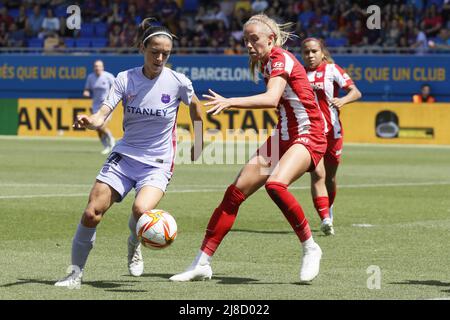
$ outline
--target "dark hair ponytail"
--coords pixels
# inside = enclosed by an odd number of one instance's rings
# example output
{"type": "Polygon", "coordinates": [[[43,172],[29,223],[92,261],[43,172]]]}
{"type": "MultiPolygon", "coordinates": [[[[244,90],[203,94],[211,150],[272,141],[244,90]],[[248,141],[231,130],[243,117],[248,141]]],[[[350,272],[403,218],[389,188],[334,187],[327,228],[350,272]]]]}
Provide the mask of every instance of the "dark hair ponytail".
{"type": "Polygon", "coordinates": [[[155,33],[161,33],[155,36],[164,35],[168,37],[172,40],[177,37],[171,33],[169,29],[163,26],[154,24],[158,21],[154,18],[149,17],[144,19],[140,24],[138,28],[138,31],[135,43],[135,45],[138,49],[142,43],[146,48],[146,44],[149,39],[148,36],[155,33]]]}

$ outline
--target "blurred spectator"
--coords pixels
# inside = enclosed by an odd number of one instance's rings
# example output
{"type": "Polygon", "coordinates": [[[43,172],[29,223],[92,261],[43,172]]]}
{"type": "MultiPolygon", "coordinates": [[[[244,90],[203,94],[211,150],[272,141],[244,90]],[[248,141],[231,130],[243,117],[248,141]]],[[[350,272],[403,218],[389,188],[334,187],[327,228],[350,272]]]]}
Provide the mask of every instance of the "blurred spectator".
{"type": "Polygon", "coordinates": [[[10,25],[10,26],[8,34],[9,39],[8,40],[8,46],[11,47],[24,47],[25,45],[25,30],[23,29],[18,29],[17,25],[18,24],[14,23],[10,25]]]}
{"type": "Polygon", "coordinates": [[[27,23],[27,18],[25,8],[26,7],[22,5],[19,9],[19,13],[16,19],[15,20],[16,25],[18,30],[23,30],[25,31],[27,23]]]}
{"type": "Polygon", "coordinates": [[[14,19],[9,15],[8,10],[6,7],[2,7],[1,9],[0,7],[0,24],[4,24],[5,26],[5,30],[9,30],[10,26],[10,25],[14,23],[14,19]]]}
{"type": "Polygon", "coordinates": [[[111,11],[109,4],[107,0],[100,0],[100,2],[96,11],[96,15],[92,18],[92,22],[107,22],[111,11]]]}
{"type": "Polygon", "coordinates": [[[251,12],[252,8],[251,7],[251,1],[247,0],[237,0],[235,3],[234,10],[235,13],[241,9],[247,12],[251,12]]]}
{"type": "Polygon", "coordinates": [[[444,28],[440,30],[438,36],[434,38],[435,39],[429,41],[429,46],[438,49],[450,49],[450,45],[449,30],[446,28],[444,28]]]}
{"type": "Polygon", "coordinates": [[[135,43],[138,31],[138,28],[136,24],[132,23],[126,23],[120,35],[120,42],[121,46],[129,47],[133,47],[134,43],[135,43]]]}
{"type": "Polygon", "coordinates": [[[363,44],[363,39],[365,35],[364,31],[362,27],[362,24],[360,20],[355,20],[352,27],[349,27],[349,30],[347,34],[348,41],[349,45],[354,46],[359,46],[363,44]]]}
{"type": "Polygon", "coordinates": [[[431,87],[427,84],[423,84],[421,87],[421,92],[422,93],[413,95],[413,103],[432,103],[436,102],[435,98],[431,95],[431,87]]]}
{"type": "Polygon", "coordinates": [[[442,22],[443,22],[442,18],[437,12],[436,7],[437,6],[433,5],[427,9],[425,13],[425,17],[422,23],[423,24],[422,26],[427,37],[433,37],[437,35],[442,26],[442,22]]]}
{"type": "Polygon", "coordinates": [[[217,41],[219,45],[224,46],[226,43],[229,37],[229,34],[224,25],[223,21],[219,20],[217,25],[217,29],[215,29],[212,33],[212,39],[213,37],[217,41]]]}
{"type": "Polygon", "coordinates": [[[269,5],[267,1],[263,0],[254,0],[251,5],[252,11],[254,13],[259,13],[263,12],[267,9],[269,5]]]}
{"type": "Polygon", "coordinates": [[[169,29],[172,33],[176,34],[178,30],[178,26],[177,22],[179,18],[180,14],[180,8],[179,8],[177,3],[173,0],[163,0],[157,10],[161,18],[161,20],[160,18],[162,24],[169,28],[169,29]]]}
{"type": "Polygon", "coordinates": [[[234,39],[233,37],[229,37],[228,42],[228,47],[224,50],[224,54],[229,55],[239,55],[244,53],[243,50],[243,49],[239,42],[234,39]]]}
{"type": "Polygon", "coordinates": [[[33,14],[27,18],[27,35],[30,37],[35,37],[41,31],[42,25],[44,18],[41,13],[41,10],[39,5],[35,5],[33,8],[33,14]]]}
{"type": "Polygon", "coordinates": [[[44,41],[44,51],[49,52],[54,51],[54,50],[59,44],[60,40],[58,34],[55,32],[51,32],[47,34],[47,36],[44,41]]]}
{"type": "Polygon", "coordinates": [[[9,40],[9,36],[6,28],[6,24],[5,23],[1,23],[0,26],[0,47],[7,47],[8,45],[9,40]]]}
{"type": "Polygon", "coordinates": [[[112,8],[112,11],[107,19],[107,22],[109,25],[118,24],[122,23],[123,19],[121,14],[119,5],[116,3],[114,3],[111,8],[112,8]]]}
{"type": "Polygon", "coordinates": [[[216,38],[210,38],[209,44],[210,50],[207,52],[210,54],[223,54],[224,52],[224,51],[221,47],[219,42],[218,42],[216,38]]]}
{"type": "Polygon", "coordinates": [[[122,29],[121,28],[121,24],[117,23],[114,23],[112,27],[109,36],[109,47],[117,48],[122,47],[121,36],[122,29]]]}
{"type": "Polygon", "coordinates": [[[48,35],[51,34],[58,33],[60,28],[60,22],[58,18],[54,16],[53,10],[51,8],[47,8],[46,13],[46,15],[42,22],[42,29],[38,36],[39,38],[43,38],[48,35]]]}
{"type": "Polygon", "coordinates": [[[228,30],[230,23],[226,14],[222,11],[221,12],[221,8],[219,4],[214,4],[208,8],[206,15],[203,19],[203,21],[208,28],[209,29],[213,29],[215,25],[221,21],[225,26],[228,30]]]}
{"type": "Polygon", "coordinates": [[[417,54],[423,54],[427,51],[428,47],[428,44],[426,34],[417,27],[415,27],[414,30],[414,34],[416,38],[414,43],[410,46],[413,48],[414,48],[417,54]]]}
{"type": "Polygon", "coordinates": [[[400,29],[399,29],[397,20],[393,20],[389,23],[387,20],[386,25],[386,29],[387,31],[383,40],[383,46],[386,47],[395,47],[397,44],[399,40],[400,36],[400,29]]]}
{"type": "Polygon", "coordinates": [[[352,4],[352,7],[343,13],[343,17],[351,24],[355,24],[356,21],[362,21],[366,14],[360,7],[358,3],[356,2],[352,4]]]}
{"type": "Polygon", "coordinates": [[[233,14],[235,6],[234,0],[222,0],[224,1],[220,1],[220,9],[229,19],[233,14]]]}
{"type": "Polygon", "coordinates": [[[179,30],[176,35],[180,38],[182,37],[186,37],[189,40],[192,36],[193,33],[189,26],[188,20],[184,18],[181,18],[179,22],[179,30]]]}
{"type": "Polygon", "coordinates": [[[137,9],[136,5],[132,4],[129,4],[127,12],[127,14],[124,20],[128,23],[131,24],[139,25],[141,23],[142,19],[142,17],[137,13],[137,9]]]}
{"type": "Polygon", "coordinates": [[[189,38],[186,36],[182,36],[179,38],[179,42],[176,49],[177,50],[176,53],[179,54],[189,54],[189,51],[186,49],[190,46],[189,42],[189,38]]]}
{"type": "Polygon", "coordinates": [[[314,16],[314,11],[313,13],[312,8],[310,2],[307,0],[303,2],[303,6],[301,11],[299,15],[298,16],[298,21],[302,26],[304,28],[308,28],[311,20],[314,16]]]}

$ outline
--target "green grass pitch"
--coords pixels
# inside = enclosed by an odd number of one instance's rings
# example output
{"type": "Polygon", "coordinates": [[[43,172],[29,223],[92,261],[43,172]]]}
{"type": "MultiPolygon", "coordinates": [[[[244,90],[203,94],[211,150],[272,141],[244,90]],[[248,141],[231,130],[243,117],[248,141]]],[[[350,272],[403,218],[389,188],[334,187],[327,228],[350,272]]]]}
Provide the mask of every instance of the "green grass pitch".
{"type": "Polygon", "coordinates": [[[290,188],[304,208],[315,236],[324,253],[319,276],[310,285],[300,285],[298,279],[301,256],[301,247],[285,218],[262,189],[243,204],[233,229],[226,238],[213,259],[213,280],[204,282],[172,283],[167,280],[171,275],[184,270],[194,257],[203,238],[205,227],[213,210],[221,200],[226,187],[234,178],[242,165],[217,165],[183,164],[177,166],[168,192],[159,206],[175,216],[179,229],[178,238],[171,247],[160,251],[144,249],[145,271],[141,278],[128,276],[126,261],[127,222],[134,194],[133,190],[122,203],[113,206],[98,227],[97,240],[87,263],[83,285],[79,291],[53,287],[54,282],[63,276],[70,261],[71,240],[87,200],[88,192],[104,160],[100,153],[101,145],[97,140],[0,138],[0,299],[427,299],[450,298],[450,147],[345,145],[342,165],[338,172],[339,189],[335,206],[335,237],[324,237],[319,230],[319,219],[312,205],[309,188],[310,177],[306,175],[290,188]],[[381,273],[381,288],[369,289],[367,283],[372,274],[366,272],[369,266],[379,266],[381,273]]]}

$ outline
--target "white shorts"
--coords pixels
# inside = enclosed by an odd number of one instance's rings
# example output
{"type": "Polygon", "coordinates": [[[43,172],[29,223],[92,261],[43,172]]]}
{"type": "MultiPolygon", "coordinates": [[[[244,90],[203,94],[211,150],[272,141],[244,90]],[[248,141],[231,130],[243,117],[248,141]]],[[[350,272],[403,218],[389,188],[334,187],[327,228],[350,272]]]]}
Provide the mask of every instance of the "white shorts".
{"type": "Polygon", "coordinates": [[[112,152],[109,156],[99,173],[96,179],[107,184],[117,191],[121,197],[118,202],[122,201],[123,199],[132,188],[135,188],[137,194],[143,186],[150,186],[155,187],[165,192],[172,176],[172,172],[165,169],[148,165],[116,152],[112,152]]]}

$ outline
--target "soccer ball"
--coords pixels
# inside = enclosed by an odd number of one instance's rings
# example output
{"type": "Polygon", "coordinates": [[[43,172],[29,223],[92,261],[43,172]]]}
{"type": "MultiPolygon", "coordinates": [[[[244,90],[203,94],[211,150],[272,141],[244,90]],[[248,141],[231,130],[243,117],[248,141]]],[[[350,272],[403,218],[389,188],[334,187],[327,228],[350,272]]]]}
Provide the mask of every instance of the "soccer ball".
{"type": "Polygon", "coordinates": [[[143,246],[153,249],[162,249],[168,247],[175,239],[177,235],[177,225],[175,219],[166,211],[158,209],[154,209],[149,211],[144,212],[137,223],[136,230],[139,239],[143,246]]]}

